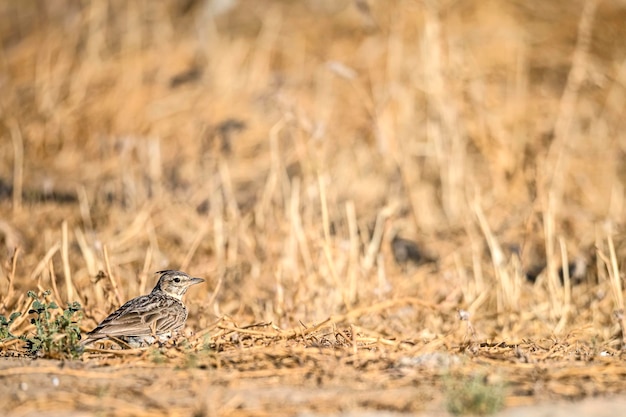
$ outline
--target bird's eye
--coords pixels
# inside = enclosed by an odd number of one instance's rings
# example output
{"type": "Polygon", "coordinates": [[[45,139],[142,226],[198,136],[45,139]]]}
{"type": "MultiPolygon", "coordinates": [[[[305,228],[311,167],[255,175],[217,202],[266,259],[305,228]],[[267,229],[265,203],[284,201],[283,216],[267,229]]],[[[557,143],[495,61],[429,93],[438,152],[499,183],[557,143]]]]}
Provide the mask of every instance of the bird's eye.
{"type": "Polygon", "coordinates": [[[173,280],[175,281],[173,282],[179,283],[180,282],[180,278],[179,277],[175,277],[173,280]]]}

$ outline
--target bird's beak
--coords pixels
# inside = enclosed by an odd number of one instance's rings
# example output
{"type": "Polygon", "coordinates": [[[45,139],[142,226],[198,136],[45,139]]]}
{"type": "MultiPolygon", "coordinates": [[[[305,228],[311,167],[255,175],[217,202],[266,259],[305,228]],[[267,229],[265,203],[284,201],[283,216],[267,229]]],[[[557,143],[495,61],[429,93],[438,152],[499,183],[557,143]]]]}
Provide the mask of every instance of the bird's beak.
{"type": "Polygon", "coordinates": [[[193,285],[201,283],[205,281],[205,280],[201,278],[197,278],[195,277],[191,279],[191,285],[193,285]]]}

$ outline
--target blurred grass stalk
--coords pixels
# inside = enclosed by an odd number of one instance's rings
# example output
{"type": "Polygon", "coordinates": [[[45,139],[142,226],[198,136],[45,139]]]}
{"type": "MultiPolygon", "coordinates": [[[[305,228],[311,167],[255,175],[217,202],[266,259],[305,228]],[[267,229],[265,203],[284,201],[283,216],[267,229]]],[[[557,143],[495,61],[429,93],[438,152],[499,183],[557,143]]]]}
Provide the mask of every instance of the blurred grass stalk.
{"type": "Polygon", "coordinates": [[[581,140],[581,133],[573,132],[571,127],[576,113],[575,108],[581,86],[585,80],[589,59],[588,55],[591,42],[595,13],[598,0],[586,0],[583,7],[578,24],[578,32],[571,65],[565,87],[559,103],[558,113],[554,125],[554,138],[546,156],[543,175],[544,211],[544,233],[546,252],[548,290],[551,298],[550,308],[552,319],[558,320],[554,330],[557,335],[565,328],[571,308],[571,283],[569,275],[567,253],[563,237],[556,235],[555,219],[559,218],[561,214],[561,209],[564,205],[564,183],[566,174],[569,170],[569,155],[570,149],[576,149],[577,142],[581,140]],[[561,285],[558,273],[558,257],[563,271],[563,282],[561,285]],[[556,247],[557,240],[560,246],[560,256],[557,256],[556,247]]]}
{"type": "Polygon", "coordinates": [[[624,303],[622,281],[622,277],[620,273],[611,228],[607,226],[606,237],[609,253],[608,257],[602,252],[600,248],[597,248],[597,253],[600,259],[604,262],[606,270],[608,273],[609,287],[611,291],[613,302],[613,317],[620,327],[621,337],[621,349],[626,349],[626,315],[624,307],[624,303]]]}

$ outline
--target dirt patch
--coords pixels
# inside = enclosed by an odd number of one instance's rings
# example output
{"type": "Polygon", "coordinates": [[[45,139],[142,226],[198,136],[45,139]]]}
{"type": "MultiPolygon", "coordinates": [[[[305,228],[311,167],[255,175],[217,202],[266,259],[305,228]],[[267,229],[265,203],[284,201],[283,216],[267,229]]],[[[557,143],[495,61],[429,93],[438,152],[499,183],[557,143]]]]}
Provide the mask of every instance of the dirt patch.
{"type": "Polygon", "coordinates": [[[444,413],[452,398],[462,394],[466,383],[450,386],[450,381],[468,381],[476,376],[484,378],[486,386],[503,386],[502,396],[509,407],[539,403],[566,398],[573,399],[624,392],[626,370],[619,352],[605,352],[596,356],[578,342],[573,344],[546,340],[540,343],[499,344],[473,343],[462,346],[442,346],[433,352],[433,343],[402,342],[355,337],[353,346],[340,330],[332,343],[328,330],[306,336],[283,337],[258,329],[256,335],[227,331],[208,345],[154,348],[141,351],[99,351],[86,353],[80,361],[59,361],[19,358],[5,358],[0,362],[3,385],[1,396],[14,415],[36,411],[82,411],[108,414],[121,411],[135,415],[298,415],[305,412],[323,415],[331,415],[351,410],[409,413],[444,413]],[[318,337],[326,333],[321,344],[318,337]]]}

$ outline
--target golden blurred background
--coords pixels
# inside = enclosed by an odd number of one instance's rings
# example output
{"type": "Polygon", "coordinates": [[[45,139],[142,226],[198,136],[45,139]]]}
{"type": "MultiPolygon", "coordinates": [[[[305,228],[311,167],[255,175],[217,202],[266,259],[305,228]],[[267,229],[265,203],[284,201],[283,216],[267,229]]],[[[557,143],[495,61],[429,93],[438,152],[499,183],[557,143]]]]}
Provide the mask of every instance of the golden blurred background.
{"type": "MultiPolygon", "coordinates": [[[[241,325],[264,322],[289,330],[336,315],[383,338],[429,343],[448,349],[467,340],[469,330],[456,313],[469,313],[472,341],[575,337],[581,342],[617,349],[623,342],[622,268],[626,247],[623,231],[626,139],[626,2],[614,0],[559,1],[269,0],[69,1],[0,1],[0,290],[0,315],[27,309],[26,291],[52,289],[54,300],[83,304],[85,331],[126,300],[151,290],[155,271],[173,267],[208,279],[208,285],[190,290],[188,334],[202,331],[219,317],[231,317],[241,325]],[[415,299],[433,304],[436,310],[420,308],[415,299]],[[368,306],[389,305],[368,313],[368,306]]],[[[25,315],[15,326],[17,333],[30,329],[25,315]]]]}

